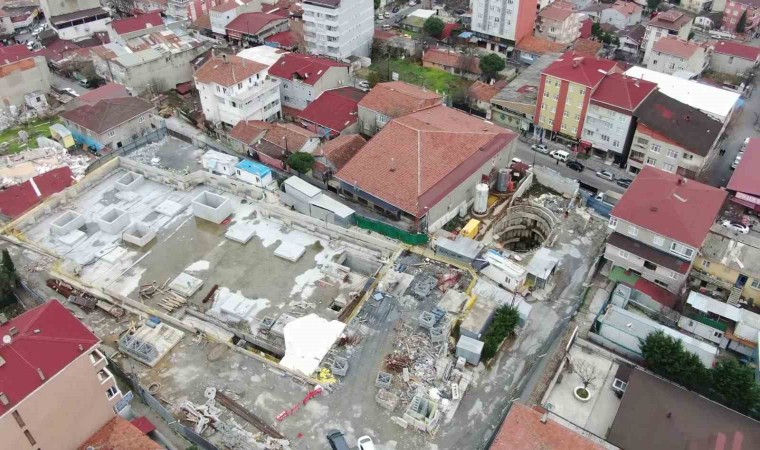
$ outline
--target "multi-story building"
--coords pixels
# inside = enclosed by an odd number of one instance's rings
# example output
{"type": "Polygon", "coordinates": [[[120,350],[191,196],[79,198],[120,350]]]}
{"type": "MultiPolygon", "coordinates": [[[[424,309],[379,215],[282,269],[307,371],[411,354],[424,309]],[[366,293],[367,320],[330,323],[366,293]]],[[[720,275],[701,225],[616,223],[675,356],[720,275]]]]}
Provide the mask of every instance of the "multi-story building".
{"type": "Polygon", "coordinates": [[[675,37],[666,36],[659,39],[645,58],[644,63],[649,69],[668,74],[673,74],[677,72],[687,72],[694,75],[699,75],[706,69],[710,61],[709,57],[711,52],[710,47],[698,44],[692,41],[685,41],[675,37]]]}
{"type": "Polygon", "coordinates": [[[710,64],[713,70],[718,72],[741,76],[746,75],[753,71],[760,63],[760,48],[735,41],[719,41],[714,45],[710,60],[710,64]]]}
{"type": "Polygon", "coordinates": [[[130,39],[155,32],[159,32],[165,29],[164,23],[159,11],[155,11],[133,17],[113,20],[108,27],[109,39],[111,43],[116,43],[123,44],[130,39]]]}
{"type": "Polygon", "coordinates": [[[302,110],[319,97],[324,91],[349,85],[349,70],[348,65],[325,58],[293,53],[286,53],[277,60],[269,69],[269,75],[279,80],[281,101],[284,106],[302,110]]]}
{"type": "Polygon", "coordinates": [[[542,72],[539,87],[539,93],[534,116],[534,124],[540,128],[537,133],[558,133],[574,140],[580,138],[583,130],[584,122],[590,99],[592,94],[607,75],[618,71],[617,63],[610,60],[577,56],[572,52],[567,52],[542,72]]]}
{"type": "Polygon", "coordinates": [[[688,14],[682,11],[675,9],[668,10],[670,11],[660,13],[653,18],[647,23],[642,46],[645,60],[647,60],[649,53],[660,38],[667,36],[677,37],[684,41],[687,41],[692,28],[693,18],[688,14]]]}
{"type": "Polygon", "coordinates": [[[590,147],[598,154],[603,155],[622,167],[626,163],[636,125],[636,119],[634,112],[645,99],[656,90],[657,84],[629,77],[619,73],[615,73],[606,77],[592,95],[584,122],[581,140],[581,146],[590,147]]]}
{"type": "Polygon", "coordinates": [[[372,0],[305,0],[303,4],[304,39],[310,53],[341,59],[351,56],[370,56],[374,30],[374,4],[372,0]]]}
{"type": "Polygon", "coordinates": [[[713,4],[713,0],[684,0],[680,3],[680,7],[697,14],[710,11],[713,4]]]}
{"type": "Polygon", "coordinates": [[[224,39],[226,36],[226,27],[240,15],[246,13],[261,12],[261,0],[232,0],[212,7],[209,15],[212,31],[217,38],[224,39]]]}
{"type": "Polygon", "coordinates": [[[59,39],[74,40],[91,36],[96,32],[107,32],[107,26],[111,20],[109,12],[101,7],[100,0],[83,0],[69,1],[41,0],[40,5],[48,22],[58,35],[59,39]]]}
{"type": "Polygon", "coordinates": [[[397,81],[378,84],[358,103],[359,129],[362,134],[372,136],[385,126],[391,120],[414,112],[440,105],[443,98],[436,92],[429,91],[417,86],[397,81]]]}
{"type": "Polygon", "coordinates": [[[36,56],[24,45],[19,44],[0,48],[0,103],[4,109],[11,105],[18,106],[24,103],[26,94],[37,91],[47,94],[50,90],[50,72],[44,56],[36,56]]]}
{"type": "Polygon", "coordinates": [[[694,108],[657,91],[646,98],[634,112],[638,120],[628,161],[628,171],[635,175],[645,166],[652,166],[683,177],[696,178],[703,168],[707,166],[716,155],[718,150],[717,145],[724,128],[721,122],[694,108]]]}
{"type": "Polygon", "coordinates": [[[751,34],[760,28],[760,1],[756,0],[727,0],[722,20],[722,29],[735,33],[736,27],[742,15],[746,13],[746,19],[745,32],[751,34]]]}
{"type": "Polygon", "coordinates": [[[541,55],[531,66],[520,71],[519,75],[491,99],[491,120],[498,125],[520,132],[529,132],[533,130],[534,115],[536,111],[541,74],[546,68],[554,62],[556,55],[552,54],[541,55]]]}
{"type": "Polygon", "coordinates": [[[601,11],[599,21],[602,24],[609,24],[621,30],[625,27],[635,25],[640,23],[642,19],[642,13],[643,7],[632,1],[622,0],[618,0],[611,6],[601,11]]]}
{"type": "Polygon", "coordinates": [[[205,118],[216,124],[231,128],[242,120],[272,121],[281,118],[281,110],[279,90],[280,82],[268,76],[268,69],[265,65],[236,56],[221,55],[213,57],[197,70],[194,76],[196,86],[199,92],[205,118]]]}
{"type": "Polygon", "coordinates": [[[52,300],[11,320],[0,323],[0,335],[4,336],[0,349],[0,419],[0,433],[4,449],[75,449],[115,416],[114,406],[123,396],[107,366],[107,360],[98,349],[99,339],[56,300],[52,300]]]}
{"type": "Polygon", "coordinates": [[[281,32],[288,31],[289,27],[288,18],[277,15],[259,12],[242,14],[226,25],[226,36],[231,42],[235,42],[245,46],[261,44],[267,38],[281,32]]]}
{"type": "Polygon", "coordinates": [[[15,29],[10,15],[6,12],[0,8],[0,36],[9,35],[13,33],[15,29]]]}
{"type": "Polygon", "coordinates": [[[472,30],[480,41],[486,45],[486,49],[497,52],[506,53],[509,46],[512,46],[527,36],[532,35],[537,13],[537,3],[524,0],[473,0],[471,4],[472,14],[472,30]]]}
{"type": "Polygon", "coordinates": [[[543,37],[554,42],[565,44],[571,43],[580,37],[581,31],[581,15],[574,4],[560,0],[553,3],[540,11],[536,21],[535,36],[543,37]]]}
{"type": "Polygon", "coordinates": [[[612,232],[606,244],[605,258],[614,265],[629,271],[674,293],[680,292],[699,250],[702,246],[716,217],[720,211],[727,196],[725,191],[651,167],[645,167],[637,177],[611,212],[609,227],[612,232]]]}

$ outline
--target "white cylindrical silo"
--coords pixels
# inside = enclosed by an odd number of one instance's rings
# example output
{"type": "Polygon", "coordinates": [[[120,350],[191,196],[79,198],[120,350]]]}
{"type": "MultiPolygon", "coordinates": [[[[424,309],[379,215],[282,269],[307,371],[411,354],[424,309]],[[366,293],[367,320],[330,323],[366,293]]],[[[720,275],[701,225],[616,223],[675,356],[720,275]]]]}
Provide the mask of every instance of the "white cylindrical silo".
{"type": "Polygon", "coordinates": [[[473,211],[477,214],[483,214],[487,211],[487,207],[489,190],[488,184],[480,183],[475,186],[475,198],[473,207],[473,211]]]}

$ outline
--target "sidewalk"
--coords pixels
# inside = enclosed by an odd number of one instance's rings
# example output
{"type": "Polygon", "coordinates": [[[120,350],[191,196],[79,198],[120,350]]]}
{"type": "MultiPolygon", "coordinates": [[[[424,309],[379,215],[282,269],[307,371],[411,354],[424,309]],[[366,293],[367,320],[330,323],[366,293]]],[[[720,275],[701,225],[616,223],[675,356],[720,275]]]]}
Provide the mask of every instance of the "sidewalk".
{"type": "MultiPolygon", "coordinates": [[[[591,154],[587,159],[581,158],[577,158],[586,168],[586,170],[597,172],[595,171],[605,170],[614,174],[617,179],[624,178],[631,179],[635,178],[625,170],[614,164],[608,164],[599,157],[591,154]]],[[[557,150],[563,150],[572,153],[566,146],[550,140],[545,139],[543,143],[550,151],[557,150]]],[[[529,147],[538,141],[530,138],[521,138],[517,143],[518,146],[522,146],[530,152],[534,151],[529,147]]]]}

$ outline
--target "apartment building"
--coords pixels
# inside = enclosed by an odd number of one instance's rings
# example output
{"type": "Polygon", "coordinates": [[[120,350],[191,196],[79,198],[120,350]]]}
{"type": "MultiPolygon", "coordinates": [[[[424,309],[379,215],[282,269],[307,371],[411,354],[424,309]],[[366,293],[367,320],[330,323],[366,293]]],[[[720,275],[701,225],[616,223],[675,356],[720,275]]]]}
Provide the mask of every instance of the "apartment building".
{"type": "Polygon", "coordinates": [[[26,94],[36,91],[47,94],[50,90],[50,72],[45,57],[33,54],[24,44],[0,47],[0,103],[4,109],[11,105],[19,106],[24,103],[26,94]]]}
{"type": "Polygon", "coordinates": [[[554,42],[565,44],[569,44],[580,38],[581,32],[581,19],[582,15],[574,4],[560,0],[553,3],[540,11],[536,21],[535,36],[542,37],[554,42]]]}
{"type": "Polygon", "coordinates": [[[742,15],[746,12],[747,18],[745,28],[745,32],[752,33],[760,29],[760,2],[756,0],[727,0],[722,20],[722,29],[732,32],[736,32],[736,27],[742,15]]]}
{"type": "Polygon", "coordinates": [[[349,70],[348,65],[325,58],[293,53],[285,53],[269,68],[269,76],[280,81],[280,95],[282,104],[287,107],[302,110],[319,97],[324,91],[349,85],[349,70]]]}
{"type": "Polygon", "coordinates": [[[89,37],[96,32],[108,32],[107,26],[111,20],[109,12],[101,7],[99,0],[84,0],[70,1],[40,0],[40,5],[49,24],[56,32],[60,39],[73,40],[89,37]]]}
{"type": "Polygon", "coordinates": [[[647,23],[642,47],[645,61],[647,60],[649,53],[660,38],[668,36],[676,37],[684,41],[688,40],[692,27],[693,21],[693,17],[686,13],[675,8],[658,14],[647,23]]]}
{"type": "Polygon", "coordinates": [[[645,58],[644,63],[649,69],[668,74],[673,74],[677,72],[687,72],[694,75],[699,75],[706,69],[709,64],[711,51],[709,46],[698,44],[692,41],[685,41],[675,37],[666,36],[659,39],[645,58]]]}
{"type": "Polygon", "coordinates": [[[714,45],[710,60],[710,64],[713,70],[718,72],[741,76],[748,74],[760,64],[760,48],[735,41],[719,41],[714,45]]]}
{"type": "Polygon", "coordinates": [[[607,75],[618,71],[617,62],[609,60],[579,56],[572,52],[567,52],[542,72],[539,87],[539,93],[534,116],[534,124],[540,128],[539,133],[547,132],[560,134],[574,140],[581,138],[585,117],[592,94],[607,75]]]}
{"type": "Polygon", "coordinates": [[[0,323],[0,335],[4,336],[0,349],[0,433],[3,449],[75,449],[115,416],[114,406],[123,396],[107,366],[107,361],[98,349],[99,339],[56,300],[49,301],[11,320],[0,323]]]}
{"type": "Polygon", "coordinates": [[[604,24],[609,24],[621,30],[626,27],[641,23],[643,7],[634,2],[626,0],[617,0],[614,4],[600,12],[599,23],[604,24]]]}
{"type": "Polygon", "coordinates": [[[592,148],[596,154],[603,155],[622,167],[626,163],[637,121],[634,112],[648,96],[656,90],[657,84],[630,77],[620,73],[615,73],[606,77],[592,95],[585,119],[580,143],[582,147],[592,148]]]}
{"type": "Polygon", "coordinates": [[[723,131],[724,124],[695,108],[680,102],[656,90],[646,98],[634,112],[638,120],[628,161],[628,172],[635,175],[645,166],[653,166],[670,173],[689,178],[696,178],[701,171],[717,154],[717,144],[723,131]]]}
{"type": "Polygon", "coordinates": [[[372,0],[305,0],[303,4],[303,23],[304,39],[310,53],[321,55],[337,59],[342,59],[352,56],[370,56],[374,30],[374,4],[372,0]]]}
{"type": "Polygon", "coordinates": [[[487,50],[497,52],[506,53],[509,47],[520,41],[524,37],[532,35],[537,13],[537,3],[524,0],[473,0],[471,4],[472,16],[471,28],[481,43],[485,45],[487,50]]]}
{"type": "Polygon", "coordinates": [[[725,191],[680,176],[647,166],[639,174],[612,211],[609,223],[611,232],[605,250],[605,258],[615,266],[621,267],[674,293],[680,292],[699,250],[702,246],[716,217],[720,211],[727,196],[725,191]]]}
{"type": "Polygon", "coordinates": [[[215,37],[222,39],[226,38],[226,27],[239,16],[245,13],[253,13],[261,11],[261,0],[231,0],[216,6],[212,6],[209,16],[210,17],[211,29],[215,37]]]}
{"type": "Polygon", "coordinates": [[[268,66],[236,56],[213,56],[194,74],[195,84],[198,89],[204,114],[207,119],[218,125],[230,128],[242,120],[272,121],[281,118],[281,109],[279,89],[279,81],[268,76],[268,66]]]}

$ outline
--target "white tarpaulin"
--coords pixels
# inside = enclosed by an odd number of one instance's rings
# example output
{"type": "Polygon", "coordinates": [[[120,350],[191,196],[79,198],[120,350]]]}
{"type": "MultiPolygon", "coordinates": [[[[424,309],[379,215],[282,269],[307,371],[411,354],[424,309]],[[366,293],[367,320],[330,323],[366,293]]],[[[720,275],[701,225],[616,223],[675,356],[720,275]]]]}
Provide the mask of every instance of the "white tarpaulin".
{"type": "Polygon", "coordinates": [[[344,323],[337,321],[329,321],[314,314],[310,314],[286,324],[284,328],[285,354],[280,364],[290,369],[299,371],[308,376],[312,375],[317,369],[321,361],[342,333],[345,327],[344,323]]]}

